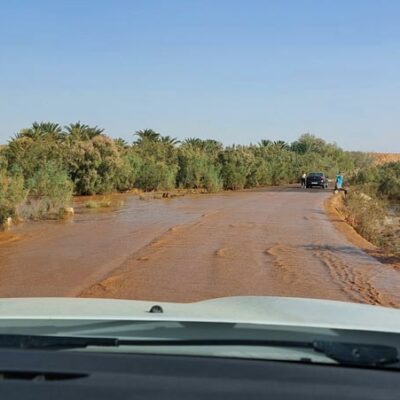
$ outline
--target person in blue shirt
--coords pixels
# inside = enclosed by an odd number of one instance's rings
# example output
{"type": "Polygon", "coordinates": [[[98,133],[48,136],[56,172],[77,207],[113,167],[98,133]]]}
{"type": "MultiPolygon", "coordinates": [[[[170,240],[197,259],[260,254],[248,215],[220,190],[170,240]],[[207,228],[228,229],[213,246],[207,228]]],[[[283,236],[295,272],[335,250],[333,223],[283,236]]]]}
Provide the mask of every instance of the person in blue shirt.
{"type": "Polygon", "coordinates": [[[336,177],[335,188],[337,190],[341,190],[343,189],[343,185],[344,181],[343,176],[340,171],[336,177]]]}

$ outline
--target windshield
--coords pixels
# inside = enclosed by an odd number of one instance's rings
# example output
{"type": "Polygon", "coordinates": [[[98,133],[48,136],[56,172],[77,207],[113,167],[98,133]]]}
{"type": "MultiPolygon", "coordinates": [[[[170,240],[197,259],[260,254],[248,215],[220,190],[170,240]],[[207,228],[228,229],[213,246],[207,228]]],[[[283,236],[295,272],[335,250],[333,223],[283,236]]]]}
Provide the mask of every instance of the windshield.
{"type": "MultiPolygon", "coordinates": [[[[394,328],[400,316],[400,161],[398,76],[400,59],[398,50],[400,2],[362,2],[256,1],[151,1],[81,2],[62,0],[56,2],[23,0],[2,5],[0,31],[0,335],[79,336],[77,332],[52,330],[55,298],[73,299],[81,303],[57,303],[66,320],[98,321],[99,329],[91,332],[94,336],[137,338],[139,325],[133,324],[134,318],[158,318],[169,303],[192,305],[166,314],[171,325],[160,327],[149,322],[145,332],[179,329],[179,334],[189,328],[182,323],[190,316],[202,316],[198,324],[190,327],[192,337],[209,339],[246,338],[247,333],[231,317],[229,327],[206,325],[216,312],[221,319],[235,308],[238,316],[245,314],[248,322],[266,326],[263,339],[271,340],[271,318],[278,316],[283,339],[289,319],[287,305],[279,299],[296,299],[302,304],[290,318],[291,329],[299,331],[295,341],[330,342],[331,338],[321,338],[315,329],[353,331],[352,337],[339,335],[342,343],[365,343],[364,331],[374,331],[377,315],[367,307],[348,313],[331,302],[362,304],[382,311],[379,323],[387,336],[373,335],[367,344],[398,346],[388,336],[400,334],[394,328]],[[121,316],[118,300],[128,300],[136,311],[137,301],[148,302],[140,313],[131,314],[132,335],[117,333],[128,315],[121,316]],[[10,329],[12,319],[25,329],[10,329]],[[232,299],[219,303],[202,303],[221,298],[232,299]],[[47,329],[36,329],[35,318],[47,329]],[[102,299],[87,306],[86,299],[102,299]],[[33,307],[32,298],[44,299],[33,307]],[[301,303],[305,299],[323,302],[301,303]],[[387,310],[399,312],[388,317],[387,310]]],[[[246,353],[255,358],[254,348],[246,353]]]]}

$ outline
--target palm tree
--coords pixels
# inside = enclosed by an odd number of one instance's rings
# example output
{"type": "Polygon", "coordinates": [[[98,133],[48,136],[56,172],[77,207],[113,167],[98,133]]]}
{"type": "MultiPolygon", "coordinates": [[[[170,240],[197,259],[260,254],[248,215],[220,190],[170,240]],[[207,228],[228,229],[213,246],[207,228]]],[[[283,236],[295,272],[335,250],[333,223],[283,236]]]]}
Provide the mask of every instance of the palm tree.
{"type": "Polygon", "coordinates": [[[298,140],[292,143],[291,147],[292,151],[302,154],[310,153],[312,152],[323,153],[326,148],[326,143],[324,140],[317,137],[309,133],[307,133],[300,136],[298,140]]]}
{"type": "Polygon", "coordinates": [[[66,132],[72,139],[77,139],[75,140],[81,139],[86,136],[86,131],[89,127],[89,126],[85,124],[81,124],[79,120],[77,123],[69,123],[71,124],[65,126],[64,128],[66,132]]]}
{"type": "Polygon", "coordinates": [[[216,140],[210,139],[205,139],[207,140],[203,140],[203,149],[209,153],[211,153],[215,154],[223,150],[223,144],[220,142],[216,140]]]}
{"type": "Polygon", "coordinates": [[[185,145],[195,147],[199,147],[201,146],[203,141],[199,138],[191,137],[187,138],[183,141],[184,146],[185,145]]]}
{"type": "Polygon", "coordinates": [[[166,136],[162,136],[161,138],[161,142],[167,144],[174,146],[175,145],[180,143],[180,142],[176,137],[172,137],[168,135],[166,136]]]}
{"type": "Polygon", "coordinates": [[[276,148],[282,150],[286,149],[285,150],[289,149],[289,145],[284,141],[280,140],[276,141],[274,141],[272,145],[276,148]]]}
{"type": "Polygon", "coordinates": [[[263,139],[257,144],[261,147],[270,147],[272,145],[272,141],[270,140],[263,139]]]}
{"type": "Polygon", "coordinates": [[[118,146],[124,149],[128,148],[129,146],[128,142],[124,139],[122,138],[116,138],[118,139],[114,139],[114,143],[118,146]]]}
{"type": "Polygon", "coordinates": [[[135,132],[135,135],[139,137],[138,138],[136,141],[137,144],[139,144],[145,141],[158,142],[160,139],[160,134],[151,129],[146,129],[142,130],[139,130],[135,132]]]}
{"type": "Polygon", "coordinates": [[[183,142],[182,146],[191,148],[203,152],[207,153],[211,158],[217,158],[220,153],[223,149],[223,144],[216,140],[209,139],[203,140],[199,138],[192,137],[186,138],[183,142]]]}
{"type": "Polygon", "coordinates": [[[28,137],[35,140],[40,139],[61,139],[63,135],[61,126],[59,124],[50,122],[34,122],[31,127],[26,129],[22,129],[16,136],[16,138],[28,137]]]}
{"type": "Polygon", "coordinates": [[[64,127],[65,130],[67,134],[71,139],[76,140],[89,140],[95,137],[96,136],[101,135],[104,131],[104,129],[102,129],[96,126],[95,127],[91,127],[78,121],[77,123],[72,123],[64,127]]]}

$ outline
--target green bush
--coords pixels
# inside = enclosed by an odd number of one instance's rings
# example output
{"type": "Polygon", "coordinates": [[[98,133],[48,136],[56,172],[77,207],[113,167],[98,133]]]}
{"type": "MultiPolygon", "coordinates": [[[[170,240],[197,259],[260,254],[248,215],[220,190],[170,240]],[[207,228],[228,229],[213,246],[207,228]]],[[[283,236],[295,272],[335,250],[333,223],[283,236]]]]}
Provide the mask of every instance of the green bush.
{"type": "Polygon", "coordinates": [[[121,156],[121,164],[116,174],[116,189],[119,191],[124,191],[129,190],[135,187],[136,181],[143,162],[141,158],[135,153],[131,151],[127,151],[126,153],[121,156]]]}
{"type": "Polygon", "coordinates": [[[242,146],[233,146],[225,149],[225,151],[220,154],[219,159],[221,167],[221,175],[224,188],[232,190],[242,189],[247,186],[248,178],[251,174],[251,173],[255,159],[255,157],[252,151],[242,146]]]}
{"type": "Polygon", "coordinates": [[[204,176],[204,187],[208,192],[213,193],[220,191],[223,187],[223,184],[218,171],[212,166],[210,166],[204,176]]]}
{"type": "Polygon", "coordinates": [[[118,185],[118,173],[121,169],[122,163],[118,149],[113,140],[103,135],[98,135],[89,140],[83,141],[74,141],[69,147],[69,153],[66,154],[66,163],[69,174],[75,186],[75,193],[83,195],[90,195],[100,193],[107,193],[116,189],[118,185]]]}
{"type": "Polygon", "coordinates": [[[393,200],[400,200],[400,162],[393,162],[380,166],[370,165],[358,171],[351,179],[351,183],[357,185],[362,186],[363,190],[373,194],[393,200]]]}
{"type": "Polygon", "coordinates": [[[386,196],[390,199],[395,200],[400,200],[400,162],[394,162],[382,166],[379,168],[378,189],[379,193],[386,196]]]}
{"type": "Polygon", "coordinates": [[[160,190],[169,190],[175,188],[176,174],[177,170],[176,166],[169,166],[164,162],[160,161],[156,161],[149,159],[151,160],[144,160],[139,171],[136,179],[136,183],[137,187],[145,191],[160,190]]]}
{"type": "Polygon", "coordinates": [[[68,176],[67,172],[61,169],[56,165],[52,163],[45,163],[42,169],[38,170],[27,182],[27,186],[32,203],[33,203],[33,198],[37,200],[35,204],[40,204],[43,206],[36,208],[34,217],[44,217],[50,214],[59,214],[71,201],[73,189],[73,185],[68,176]]]}
{"type": "Polygon", "coordinates": [[[111,207],[112,203],[111,200],[108,200],[105,199],[101,200],[91,200],[85,203],[85,207],[89,209],[106,208],[111,207]]]}
{"type": "Polygon", "coordinates": [[[225,189],[235,190],[239,190],[244,188],[246,184],[247,178],[247,170],[246,166],[230,161],[223,165],[222,171],[223,185],[225,189]]]}
{"type": "Polygon", "coordinates": [[[6,172],[2,171],[0,174],[0,225],[3,225],[9,217],[14,217],[16,214],[16,209],[19,204],[25,199],[26,193],[24,186],[24,180],[21,175],[9,176],[6,172]]]}
{"type": "Polygon", "coordinates": [[[379,168],[373,165],[370,165],[360,170],[355,174],[351,180],[351,184],[361,185],[373,183],[377,183],[378,182],[379,174],[379,168]]]}
{"type": "Polygon", "coordinates": [[[273,181],[272,174],[272,168],[271,164],[267,162],[268,161],[264,159],[260,158],[256,160],[256,161],[252,169],[250,174],[247,179],[248,185],[250,187],[264,186],[271,185],[273,181]]]}
{"type": "Polygon", "coordinates": [[[38,171],[43,168],[46,163],[50,162],[59,166],[62,167],[65,154],[68,154],[68,150],[65,145],[58,136],[52,135],[36,135],[26,134],[27,130],[23,130],[24,134],[19,134],[10,141],[5,151],[8,168],[10,172],[18,171],[22,173],[25,179],[30,179],[38,171]]]}
{"type": "Polygon", "coordinates": [[[378,245],[382,245],[382,232],[383,222],[387,213],[387,204],[382,200],[371,194],[367,194],[361,189],[352,189],[346,197],[345,202],[346,217],[349,223],[364,237],[370,241],[378,245]]]}
{"type": "Polygon", "coordinates": [[[212,158],[210,158],[204,150],[199,148],[186,146],[179,150],[178,163],[177,186],[185,188],[204,188],[211,192],[216,192],[222,188],[222,182],[217,169],[212,158]]]}

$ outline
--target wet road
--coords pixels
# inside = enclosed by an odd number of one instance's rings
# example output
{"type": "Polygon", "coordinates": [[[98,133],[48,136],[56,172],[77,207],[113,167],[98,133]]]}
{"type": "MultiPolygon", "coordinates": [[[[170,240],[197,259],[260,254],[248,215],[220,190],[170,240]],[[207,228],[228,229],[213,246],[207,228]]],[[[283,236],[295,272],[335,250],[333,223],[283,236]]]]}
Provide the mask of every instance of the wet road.
{"type": "Polygon", "coordinates": [[[114,195],[112,208],[101,211],[88,210],[78,203],[74,218],[66,222],[44,222],[24,224],[0,237],[0,297],[43,296],[69,296],[102,297],[185,302],[231,295],[271,295],[322,298],[378,304],[398,307],[400,303],[400,272],[388,265],[384,265],[347,241],[334,227],[325,213],[323,205],[330,193],[320,190],[303,190],[289,188],[192,196],[160,200],[142,200],[132,195],[114,195]]]}

